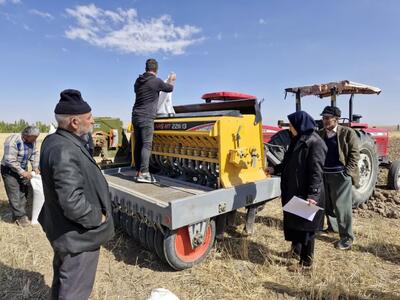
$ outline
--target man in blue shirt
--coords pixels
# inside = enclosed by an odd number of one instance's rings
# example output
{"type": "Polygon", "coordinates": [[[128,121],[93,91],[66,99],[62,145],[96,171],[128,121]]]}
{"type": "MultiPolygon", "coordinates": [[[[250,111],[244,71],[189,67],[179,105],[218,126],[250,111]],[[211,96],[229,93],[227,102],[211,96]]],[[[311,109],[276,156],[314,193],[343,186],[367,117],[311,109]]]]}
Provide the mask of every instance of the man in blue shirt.
{"type": "Polygon", "coordinates": [[[1,172],[12,213],[14,222],[23,227],[31,225],[26,213],[26,208],[27,196],[32,175],[28,170],[28,163],[30,162],[32,166],[32,170],[39,174],[39,156],[36,147],[36,140],[39,135],[39,131],[36,127],[28,126],[19,134],[14,134],[8,137],[4,144],[4,154],[1,163],[1,172]]]}

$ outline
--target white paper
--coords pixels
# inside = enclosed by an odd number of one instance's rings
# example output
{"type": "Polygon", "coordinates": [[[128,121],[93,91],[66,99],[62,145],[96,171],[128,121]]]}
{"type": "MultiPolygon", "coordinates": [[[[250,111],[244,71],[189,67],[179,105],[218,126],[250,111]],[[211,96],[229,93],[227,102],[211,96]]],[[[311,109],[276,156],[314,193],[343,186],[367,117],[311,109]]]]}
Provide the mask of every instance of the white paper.
{"type": "Polygon", "coordinates": [[[320,207],[315,205],[309,205],[308,202],[298,197],[294,196],[283,208],[284,211],[294,214],[310,221],[312,221],[319,210],[323,210],[324,209],[320,207]]]}

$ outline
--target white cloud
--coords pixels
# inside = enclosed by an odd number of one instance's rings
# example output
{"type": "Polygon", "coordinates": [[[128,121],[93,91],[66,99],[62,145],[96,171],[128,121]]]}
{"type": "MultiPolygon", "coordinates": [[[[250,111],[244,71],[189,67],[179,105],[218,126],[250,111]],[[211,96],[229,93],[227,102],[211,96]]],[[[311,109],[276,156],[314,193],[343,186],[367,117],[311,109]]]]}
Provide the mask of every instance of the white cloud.
{"type": "Polygon", "coordinates": [[[21,2],[21,0],[0,0],[0,5],[3,5],[7,3],[7,2],[9,3],[16,4],[20,4],[21,2]]]}
{"type": "Polygon", "coordinates": [[[259,24],[261,25],[265,25],[266,23],[266,21],[262,18],[259,19],[259,24]]]}
{"type": "Polygon", "coordinates": [[[222,40],[222,33],[219,33],[217,36],[217,40],[222,40]]]}
{"type": "Polygon", "coordinates": [[[33,31],[27,24],[23,24],[23,28],[27,31],[33,31]]]}
{"type": "Polygon", "coordinates": [[[13,15],[7,14],[9,13],[0,12],[0,16],[4,18],[9,22],[10,22],[15,25],[18,23],[15,21],[15,17],[13,15]]]}
{"type": "Polygon", "coordinates": [[[31,14],[36,15],[48,20],[52,20],[55,18],[49,13],[45,12],[34,9],[32,9],[28,12],[31,14]]]}
{"type": "Polygon", "coordinates": [[[124,53],[128,53],[145,54],[160,51],[176,55],[185,53],[185,49],[189,46],[202,41],[204,37],[195,37],[202,29],[190,25],[178,26],[174,25],[172,18],[168,15],[164,15],[158,18],[152,18],[148,20],[139,20],[136,9],[130,9],[124,10],[120,8],[114,11],[102,9],[93,4],[89,4],[66,9],[67,14],[75,19],[77,24],[68,28],[65,32],[66,37],[70,39],[80,39],[98,47],[114,49],[124,53]]]}

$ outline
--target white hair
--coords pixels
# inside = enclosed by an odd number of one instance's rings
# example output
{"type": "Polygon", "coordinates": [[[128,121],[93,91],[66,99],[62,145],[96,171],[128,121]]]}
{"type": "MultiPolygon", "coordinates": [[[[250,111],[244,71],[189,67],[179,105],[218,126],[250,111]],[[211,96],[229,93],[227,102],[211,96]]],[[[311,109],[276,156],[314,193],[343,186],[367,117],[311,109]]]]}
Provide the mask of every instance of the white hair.
{"type": "Polygon", "coordinates": [[[67,128],[70,122],[73,117],[80,117],[77,115],[59,114],[55,114],[55,118],[57,122],[58,126],[58,127],[63,128],[67,128]]]}
{"type": "MultiPolygon", "coordinates": [[[[80,115],[57,114],[56,114],[55,113],[55,118],[58,124],[58,127],[61,128],[69,130],[69,127],[71,122],[73,118],[77,118],[80,120],[82,120],[82,114],[80,115]]],[[[88,132],[85,127],[84,128],[82,124],[80,124],[79,128],[74,133],[78,135],[79,136],[81,136],[88,133],[89,132],[91,132],[92,128],[88,129],[90,130],[88,132]]]]}
{"type": "Polygon", "coordinates": [[[22,130],[21,135],[24,136],[39,136],[40,132],[38,128],[34,126],[28,126],[22,130]]]}

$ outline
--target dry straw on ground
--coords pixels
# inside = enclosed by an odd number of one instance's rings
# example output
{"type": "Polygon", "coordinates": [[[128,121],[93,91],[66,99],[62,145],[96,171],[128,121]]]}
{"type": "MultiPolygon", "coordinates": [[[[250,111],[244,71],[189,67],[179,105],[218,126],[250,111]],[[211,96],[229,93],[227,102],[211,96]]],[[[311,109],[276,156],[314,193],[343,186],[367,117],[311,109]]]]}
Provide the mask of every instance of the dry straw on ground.
{"type": "MultiPolygon", "coordinates": [[[[175,272],[158,260],[155,255],[142,249],[126,236],[120,233],[102,249],[95,286],[91,298],[96,300],[111,299],[146,299],[153,288],[164,287],[172,291],[182,299],[400,299],[400,247],[399,220],[386,218],[372,211],[366,216],[355,214],[354,226],[356,241],[353,250],[344,252],[334,249],[333,244],[337,238],[337,235],[320,236],[316,243],[315,269],[309,274],[287,272],[287,266],[293,262],[286,255],[290,245],[283,241],[281,209],[279,200],[268,203],[263,211],[257,216],[254,235],[245,239],[240,233],[243,227],[244,212],[239,212],[237,220],[238,225],[227,232],[223,240],[219,241],[207,260],[202,264],[189,270],[175,272]]],[[[24,229],[12,224],[4,189],[1,183],[0,195],[0,299],[46,299],[52,279],[52,251],[39,225],[24,229]]],[[[394,153],[399,153],[400,149],[399,143],[395,143],[397,149],[390,149],[394,153]]],[[[4,140],[4,135],[0,135],[0,146],[4,140]]]]}

